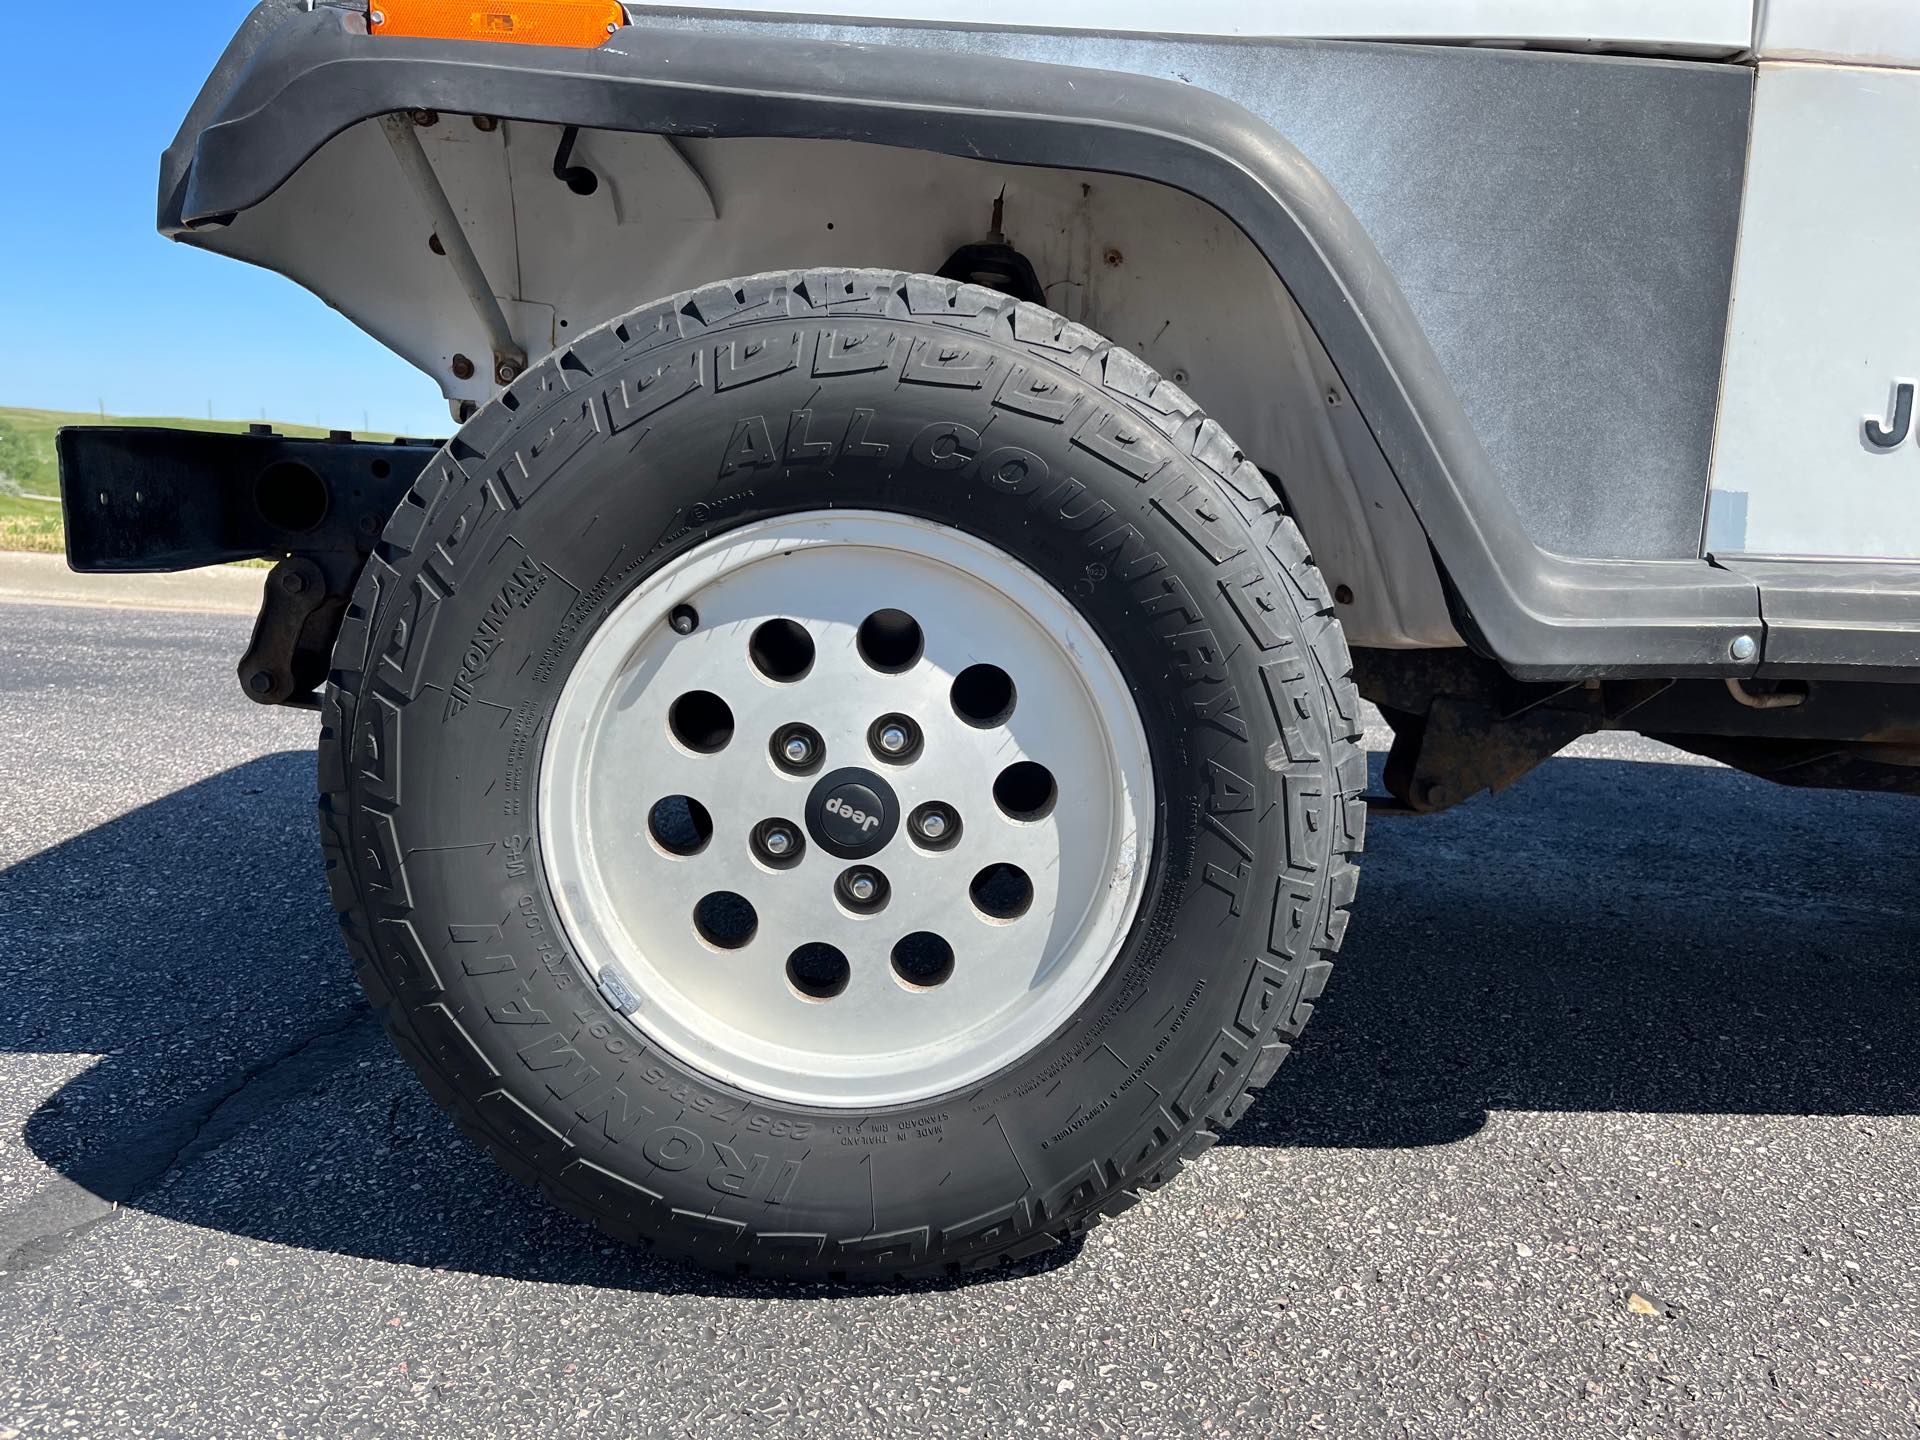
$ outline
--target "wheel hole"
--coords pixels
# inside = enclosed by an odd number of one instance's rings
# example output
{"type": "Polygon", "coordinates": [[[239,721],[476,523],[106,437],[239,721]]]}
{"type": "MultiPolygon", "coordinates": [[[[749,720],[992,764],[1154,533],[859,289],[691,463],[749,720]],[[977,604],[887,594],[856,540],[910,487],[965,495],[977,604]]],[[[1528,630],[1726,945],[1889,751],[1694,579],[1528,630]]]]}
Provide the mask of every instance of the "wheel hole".
{"type": "Polygon", "coordinates": [[[892,964],[896,977],[902,984],[914,989],[930,989],[945,983],[954,973],[954,952],[951,945],[941,936],[928,932],[917,932],[904,937],[892,950],[892,964]]]}
{"type": "Polygon", "coordinates": [[[1033,899],[1033,886],[1027,874],[1017,866],[1002,862],[988,866],[976,875],[970,888],[973,903],[983,915],[996,920],[1013,920],[1022,916],[1030,909],[1033,899]]]}
{"type": "Polygon", "coordinates": [[[978,728],[993,728],[1004,724],[1012,715],[1016,701],[1015,685],[1008,673],[991,663],[968,667],[955,679],[951,694],[953,707],[962,720],[978,728]]]}
{"type": "Polygon", "coordinates": [[[656,801],[649,814],[648,829],[655,843],[670,855],[684,857],[696,855],[705,849],[713,834],[713,824],[709,813],[699,801],[684,795],[671,795],[656,801]]]}
{"type": "Polygon", "coordinates": [[[757,914],[751,903],[737,893],[721,891],[711,893],[701,899],[695,907],[694,920],[695,929],[701,939],[715,948],[726,950],[740,949],[750,943],[757,931],[757,914]]]}
{"type": "Polygon", "coordinates": [[[765,677],[778,683],[793,683],[805,677],[811,670],[815,657],[815,645],[807,630],[789,618],[766,621],[754,631],[749,643],[749,655],[756,669],[765,677]]]}
{"type": "Polygon", "coordinates": [[[731,709],[721,697],[709,691],[693,691],[682,695],[674,701],[669,711],[669,726],[674,737],[686,748],[700,754],[711,754],[723,749],[731,740],[734,730],[734,719],[731,709]]]}
{"type": "Polygon", "coordinates": [[[789,957],[786,968],[789,982],[800,995],[815,1002],[829,1000],[842,994],[850,983],[851,967],[844,953],[835,947],[824,943],[812,942],[799,947],[789,957]]]}
{"type": "Polygon", "coordinates": [[[995,781],[993,792],[996,802],[1007,817],[1016,821],[1035,822],[1046,818],[1053,811],[1058,795],[1055,779],[1047,768],[1035,762],[1023,761],[1006,768],[995,781]]]}
{"type": "Polygon", "coordinates": [[[871,614],[860,626],[857,639],[859,653],[869,666],[885,673],[898,673],[910,668],[920,659],[924,649],[924,637],[920,626],[911,616],[897,609],[884,609],[871,614]]]}

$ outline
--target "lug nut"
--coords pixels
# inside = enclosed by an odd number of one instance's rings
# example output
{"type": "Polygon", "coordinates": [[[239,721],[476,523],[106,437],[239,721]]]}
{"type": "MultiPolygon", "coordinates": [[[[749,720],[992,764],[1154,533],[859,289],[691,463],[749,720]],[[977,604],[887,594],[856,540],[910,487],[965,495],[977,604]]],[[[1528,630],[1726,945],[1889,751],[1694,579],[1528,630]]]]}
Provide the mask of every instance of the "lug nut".
{"type": "Polygon", "coordinates": [[[960,814],[949,804],[938,801],[929,801],[906,817],[906,832],[920,845],[931,851],[948,851],[960,842],[960,814]]]}
{"type": "Polygon", "coordinates": [[[922,739],[919,727],[910,717],[899,714],[887,714],[876,719],[867,731],[867,742],[874,755],[882,761],[902,765],[912,762],[921,753],[922,739]]]}
{"type": "Polygon", "coordinates": [[[777,729],[770,738],[769,752],[776,769],[793,776],[811,774],[822,762],[826,747],[818,732],[805,724],[793,723],[777,729]]]}
{"type": "Polygon", "coordinates": [[[776,817],[765,820],[755,826],[750,836],[750,846],[753,854],[761,863],[778,870],[787,870],[801,862],[804,854],[805,844],[797,825],[788,818],[776,817]]]}
{"type": "Polygon", "coordinates": [[[890,892],[888,883],[882,873],[867,867],[856,867],[843,873],[836,884],[838,899],[848,909],[862,915],[877,913],[887,904],[890,892]]]}
{"type": "Polygon", "coordinates": [[[916,808],[908,818],[909,831],[917,843],[929,850],[944,851],[952,848],[960,840],[961,820],[951,805],[940,802],[931,802],[916,808]]]}

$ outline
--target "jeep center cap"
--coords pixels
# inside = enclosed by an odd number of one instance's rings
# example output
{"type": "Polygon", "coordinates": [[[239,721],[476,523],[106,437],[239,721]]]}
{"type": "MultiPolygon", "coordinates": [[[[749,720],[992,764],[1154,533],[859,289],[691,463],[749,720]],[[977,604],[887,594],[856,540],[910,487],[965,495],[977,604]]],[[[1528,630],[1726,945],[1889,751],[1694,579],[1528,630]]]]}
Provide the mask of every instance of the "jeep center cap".
{"type": "Polygon", "coordinates": [[[866,859],[882,850],[893,838],[899,825],[898,801],[890,785],[878,775],[864,769],[851,768],[835,771],[822,778],[812,791],[806,807],[806,825],[816,845],[840,859],[866,859]]]}

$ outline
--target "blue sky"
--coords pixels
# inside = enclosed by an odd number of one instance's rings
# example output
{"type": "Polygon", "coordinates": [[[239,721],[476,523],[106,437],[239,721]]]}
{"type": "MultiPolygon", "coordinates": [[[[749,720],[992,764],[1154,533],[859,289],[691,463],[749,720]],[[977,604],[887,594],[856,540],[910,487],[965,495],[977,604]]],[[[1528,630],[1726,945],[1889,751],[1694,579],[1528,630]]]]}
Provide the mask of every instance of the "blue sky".
{"type": "Polygon", "coordinates": [[[0,0],[6,11],[6,41],[0,48],[0,125],[9,142],[5,170],[9,216],[0,226],[0,405],[147,415],[221,416],[360,428],[439,436],[451,425],[435,384],[306,292],[279,276],[164,240],[154,230],[158,161],[207,74],[251,6],[248,0],[196,0],[92,6],[0,0]]]}

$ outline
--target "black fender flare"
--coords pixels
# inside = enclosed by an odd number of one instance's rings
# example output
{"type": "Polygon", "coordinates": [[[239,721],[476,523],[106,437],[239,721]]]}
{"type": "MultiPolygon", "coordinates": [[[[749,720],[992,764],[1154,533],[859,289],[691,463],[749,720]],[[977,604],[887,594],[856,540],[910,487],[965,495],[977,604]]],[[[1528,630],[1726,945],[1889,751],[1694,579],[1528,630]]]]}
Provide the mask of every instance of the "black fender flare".
{"type": "Polygon", "coordinates": [[[1341,196],[1297,148],[1238,104],[1204,89],[1158,78],[978,55],[629,26],[597,51],[368,36],[362,14],[298,0],[264,0],[229,49],[162,164],[160,228],[177,237],[260,204],[336,134],[373,116],[421,107],[541,122],[681,136],[843,139],[1018,164],[1121,174],[1168,185],[1213,205],[1260,249],[1326,348],[1424,529],[1459,605],[1456,618],[1475,643],[1523,679],[1754,673],[1759,660],[1732,660],[1734,637],[1762,634],[1756,584],[1706,561],[1587,560],[1546,552],[1530,538],[1390,269],[1341,196]]]}

